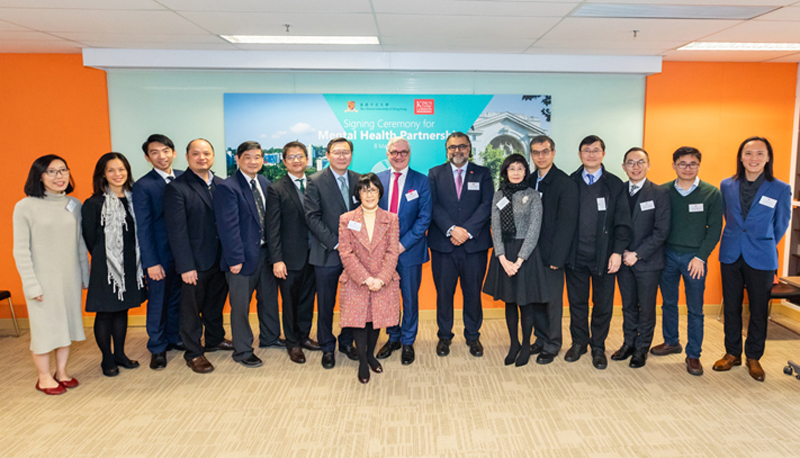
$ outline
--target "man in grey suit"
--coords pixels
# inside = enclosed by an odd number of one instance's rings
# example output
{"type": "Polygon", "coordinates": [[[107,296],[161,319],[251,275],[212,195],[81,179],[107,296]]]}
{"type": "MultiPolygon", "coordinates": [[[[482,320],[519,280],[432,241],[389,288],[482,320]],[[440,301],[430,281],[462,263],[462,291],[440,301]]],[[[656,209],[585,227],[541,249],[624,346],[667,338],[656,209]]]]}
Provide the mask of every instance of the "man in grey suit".
{"type": "MultiPolygon", "coordinates": [[[[348,169],[352,160],[353,149],[352,142],[342,137],[331,140],[327,145],[326,157],[331,165],[310,176],[304,203],[307,225],[313,237],[309,258],[309,263],[314,266],[317,291],[318,317],[317,335],[319,344],[323,352],[322,366],[327,369],[333,368],[335,364],[334,352],[337,340],[332,333],[333,310],[335,305],[339,278],[343,270],[338,251],[338,238],[339,216],[354,209],[359,205],[355,198],[355,187],[360,175],[348,169]]],[[[339,350],[344,353],[352,360],[357,360],[358,356],[353,343],[353,336],[350,330],[344,328],[339,336],[339,350]]]]}
{"type": "Polygon", "coordinates": [[[649,168],[649,157],[646,151],[640,148],[632,148],[624,155],[623,168],[630,180],[624,184],[628,192],[628,201],[631,214],[633,233],[632,241],[627,249],[623,251],[623,264],[618,272],[617,277],[622,299],[624,342],[621,348],[613,354],[610,359],[620,361],[632,356],[629,366],[633,368],[644,367],[653,337],[656,320],[655,312],[658,286],[665,260],[664,244],[669,234],[670,226],[670,202],[667,190],[647,180],[646,175],[649,168]]]}

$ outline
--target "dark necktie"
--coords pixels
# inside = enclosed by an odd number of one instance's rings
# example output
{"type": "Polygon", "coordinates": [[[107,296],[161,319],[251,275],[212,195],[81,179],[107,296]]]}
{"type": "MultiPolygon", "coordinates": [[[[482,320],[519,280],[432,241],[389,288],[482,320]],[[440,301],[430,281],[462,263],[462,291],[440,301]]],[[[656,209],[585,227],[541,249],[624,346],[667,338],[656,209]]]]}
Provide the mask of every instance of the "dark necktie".
{"type": "Polygon", "coordinates": [[[258,212],[260,226],[263,230],[264,221],[264,217],[265,209],[263,200],[259,192],[254,179],[250,181],[252,191],[254,195],[255,200],[258,212]]]}
{"type": "Polygon", "coordinates": [[[632,185],[630,191],[630,196],[633,196],[635,194],[639,187],[638,185],[632,185]]]}
{"type": "Polygon", "coordinates": [[[166,180],[168,184],[172,182],[173,181],[175,177],[171,176],[167,176],[166,179],[166,180]]]}
{"type": "Polygon", "coordinates": [[[306,193],[305,192],[304,180],[302,179],[295,179],[295,181],[299,183],[299,189],[302,194],[306,193]]]}

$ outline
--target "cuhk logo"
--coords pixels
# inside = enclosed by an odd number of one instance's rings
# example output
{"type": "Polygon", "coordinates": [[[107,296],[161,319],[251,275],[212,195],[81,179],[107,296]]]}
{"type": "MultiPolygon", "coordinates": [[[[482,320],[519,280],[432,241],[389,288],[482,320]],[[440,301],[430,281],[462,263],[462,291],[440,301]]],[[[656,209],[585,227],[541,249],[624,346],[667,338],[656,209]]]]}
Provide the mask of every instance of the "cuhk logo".
{"type": "Polygon", "coordinates": [[[346,108],[345,112],[355,112],[359,111],[355,109],[355,101],[348,101],[347,104],[347,110],[346,108]]]}
{"type": "Polygon", "coordinates": [[[434,115],[434,99],[415,99],[414,104],[414,115],[434,115]]]}

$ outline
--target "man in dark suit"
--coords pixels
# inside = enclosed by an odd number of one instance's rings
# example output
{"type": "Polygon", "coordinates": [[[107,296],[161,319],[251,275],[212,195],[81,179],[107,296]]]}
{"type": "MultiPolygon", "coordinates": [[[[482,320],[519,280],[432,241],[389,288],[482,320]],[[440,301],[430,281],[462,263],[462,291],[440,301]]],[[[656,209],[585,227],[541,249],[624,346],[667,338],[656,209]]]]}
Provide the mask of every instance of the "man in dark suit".
{"type": "Polygon", "coordinates": [[[198,373],[207,373],[213,371],[213,366],[204,356],[205,351],[233,350],[233,344],[224,338],[223,309],[228,290],[224,274],[220,269],[221,248],[217,230],[213,202],[213,191],[224,181],[214,175],[210,170],[214,162],[214,148],[206,139],[195,139],[188,144],[186,157],[190,170],[178,177],[164,190],[164,207],[165,223],[171,250],[175,259],[176,269],[183,280],[180,322],[180,333],[186,349],[184,357],[192,370],[198,373]],[[205,327],[205,348],[200,342],[205,327]]]}
{"type": "Polygon", "coordinates": [[[176,155],[173,141],[160,133],[149,136],[142,146],[146,160],[153,165],[153,169],[133,184],[133,203],[137,221],[137,234],[141,255],[142,267],[146,269],[146,277],[148,292],[146,327],[149,338],[147,346],[151,354],[150,368],[155,370],[165,368],[167,364],[166,351],[170,349],[185,349],[180,339],[179,328],[181,279],[175,269],[175,264],[168,242],[164,219],[163,202],[164,190],[168,183],[184,172],[171,168],[176,155]]]}
{"type": "Polygon", "coordinates": [[[429,260],[426,236],[426,232],[430,224],[432,207],[429,183],[426,176],[409,168],[410,156],[410,146],[407,140],[401,137],[394,137],[387,145],[387,155],[391,168],[377,175],[386,191],[379,202],[380,208],[397,214],[399,220],[400,254],[397,264],[397,271],[400,276],[400,285],[403,304],[402,324],[387,328],[389,339],[376,356],[381,359],[389,357],[392,352],[402,347],[401,362],[405,365],[411,364],[415,358],[414,345],[418,327],[418,294],[421,282],[422,265],[429,260]]]}
{"type": "Polygon", "coordinates": [[[579,155],[583,165],[571,175],[579,190],[578,225],[567,263],[566,279],[571,318],[570,323],[572,345],[565,355],[565,361],[576,362],[587,350],[587,345],[591,345],[593,366],[598,369],[606,369],[605,344],[613,312],[613,303],[615,284],[615,276],[622,263],[622,253],[629,246],[631,239],[631,229],[630,214],[624,186],[620,179],[606,170],[602,164],[605,153],[605,145],[602,139],[591,134],[582,140],[579,147],[579,155]],[[590,281],[593,307],[590,330],[589,319],[589,305],[590,281]]]}
{"type": "MultiPolygon", "coordinates": [[[[355,195],[355,186],[360,175],[348,169],[352,160],[353,149],[352,142],[342,137],[331,140],[327,145],[326,154],[330,166],[310,176],[304,204],[307,225],[313,237],[309,259],[309,263],[314,266],[317,291],[318,317],[317,336],[323,353],[322,366],[327,369],[335,367],[335,357],[336,339],[332,332],[333,311],[335,305],[339,279],[343,269],[338,250],[338,236],[339,218],[342,214],[355,209],[358,205],[355,195]]],[[[339,338],[339,350],[353,360],[358,360],[358,355],[354,346],[352,331],[343,328],[339,338]]]]}
{"type": "Polygon", "coordinates": [[[612,360],[624,360],[632,356],[629,366],[635,368],[644,367],[653,337],[656,321],[656,304],[658,287],[665,261],[665,253],[664,244],[669,234],[670,226],[670,204],[668,191],[654,184],[646,178],[649,167],[649,156],[646,151],[640,148],[632,148],[626,152],[623,161],[623,168],[629,179],[625,184],[631,217],[633,235],[630,245],[623,253],[623,263],[617,275],[622,301],[624,341],[622,347],[611,356],[612,360]]]}
{"type": "Polygon", "coordinates": [[[535,329],[536,341],[531,347],[531,354],[538,354],[537,364],[550,364],[558,354],[562,345],[562,326],[563,310],[564,270],[577,225],[578,189],[574,181],[569,176],[554,165],[554,157],[556,153],[554,142],[549,136],[535,136],[530,143],[530,156],[538,172],[529,176],[529,186],[540,192],[542,200],[542,224],[538,244],[551,297],[548,306],[549,325],[547,329],[535,329]]]}
{"type": "Polygon", "coordinates": [[[432,221],[428,233],[428,244],[431,250],[432,272],[437,294],[437,313],[438,333],[437,356],[448,356],[452,338],[453,316],[453,298],[459,278],[463,297],[464,334],[472,356],[479,357],[483,355],[483,348],[479,340],[482,321],[481,291],[486,271],[488,250],[492,245],[490,230],[491,216],[491,204],[494,192],[493,182],[489,169],[469,162],[472,152],[471,140],[463,132],[454,132],[446,139],[447,163],[430,169],[429,176],[432,200],[432,221]]]}
{"type": "Polygon", "coordinates": [[[265,177],[259,174],[263,166],[263,154],[260,144],[249,140],[237,146],[236,159],[239,170],[222,182],[214,191],[214,206],[218,231],[222,248],[221,267],[225,274],[229,288],[231,329],[234,348],[233,359],[246,367],[260,367],[263,361],[253,353],[253,334],[249,321],[250,302],[254,291],[256,292],[260,347],[283,346],[280,340],[280,323],[276,281],[269,268],[271,264],[266,237],[266,191],[270,183],[265,177]]]}
{"type": "Polygon", "coordinates": [[[314,307],[315,287],[314,267],[309,264],[310,238],[303,205],[307,184],[305,173],[308,163],[308,154],[305,144],[295,141],[287,144],[283,147],[283,161],[288,174],[272,183],[267,190],[267,234],[271,257],[273,275],[277,278],[283,304],[283,325],[287,351],[291,361],[301,364],[306,361],[302,349],[320,350],[319,344],[310,339],[314,307]]]}

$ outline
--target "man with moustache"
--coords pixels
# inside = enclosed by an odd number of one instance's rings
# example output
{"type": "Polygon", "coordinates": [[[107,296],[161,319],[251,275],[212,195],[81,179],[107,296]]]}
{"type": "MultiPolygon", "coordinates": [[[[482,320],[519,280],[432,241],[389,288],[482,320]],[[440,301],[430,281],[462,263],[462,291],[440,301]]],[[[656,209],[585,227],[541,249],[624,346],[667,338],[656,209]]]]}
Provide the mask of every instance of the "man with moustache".
{"type": "Polygon", "coordinates": [[[271,265],[268,246],[266,242],[266,191],[270,183],[265,177],[259,174],[263,166],[263,152],[260,144],[253,141],[245,141],[237,147],[236,160],[239,170],[222,182],[214,191],[214,209],[222,248],[221,265],[228,283],[231,311],[230,316],[234,350],[232,359],[246,367],[260,367],[263,361],[255,355],[252,348],[253,334],[249,321],[250,302],[254,291],[256,292],[260,347],[283,347],[280,337],[280,323],[276,280],[269,268],[271,265]]]}
{"type": "MultiPolygon", "coordinates": [[[[306,191],[304,206],[307,226],[313,236],[309,258],[309,263],[314,266],[317,293],[318,315],[317,337],[323,353],[321,364],[325,369],[332,369],[335,365],[334,352],[337,340],[332,331],[333,314],[340,276],[343,270],[338,251],[339,216],[354,209],[359,205],[355,197],[355,186],[360,175],[348,169],[352,161],[353,143],[344,137],[331,139],[326,148],[326,157],[329,162],[329,166],[311,176],[306,191]]],[[[353,344],[353,335],[351,329],[343,328],[339,336],[339,350],[352,360],[358,360],[358,354],[353,344]]]]}
{"type": "Polygon", "coordinates": [[[210,373],[215,367],[203,356],[206,351],[233,350],[233,343],[224,338],[223,309],[228,290],[224,273],[220,269],[221,248],[217,230],[213,202],[213,191],[224,181],[211,172],[215,157],[213,147],[206,139],[194,139],[188,144],[186,157],[190,170],[178,177],[164,190],[164,211],[166,228],[177,271],[183,280],[182,290],[180,332],[186,351],[184,357],[189,367],[196,373],[210,373]],[[205,348],[200,342],[205,328],[205,348]]]}
{"type": "Polygon", "coordinates": [[[400,276],[400,285],[403,307],[402,321],[400,325],[387,328],[389,339],[376,355],[380,359],[388,358],[393,352],[402,348],[401,359],[402,364],[409,365],[415,360],[414,344],[418,327],[418,294],[421,283],[422,265],[429,260],[426,235],[431,219],[431,196],[428,178],[424,175],[409,168],[410,156],[410,145],[404,137],[394,137],[387,143],[387,156],[391,169],[376,174],[386,191],[378,204],[383,209],[398,215],[400,244],[397,271],[400,276]]]}
{"type": "Polygon", "coordinates": [[[542,200],[542,224],[538,244],[551,296],[548,305],[549,328],[545,329],[535,329],[536,341],[531,347],[531,354],[538,354],[536,361],[539,364],[550,364],[558,354],[562,345],[563,293],[565,280],[564,270],[577,225],[578,214],[575,210],[579,205],[577,185],[567,174],[556,167],[553,161],[556,153],[554,141],[550,137],[542,135],[533,138],[530,143],[530,155],[538,173],[529,176],[529,186],[540,192],[542,200]]]}
{"type": "Polygon", "coordinates": [[[437,355],[442,357],[449,355],[452,338],[454,295],[459,278],[463,297],[463,308],[464,334],[471,356],[483,357],[483,347],[479,340],[482,321],[481,290],[486,272],[488,251],[492,244],[490,229],[491,219],[491,206],[494,190],[490,169],[469,162],[472,152],[471,140],[463,132],[453,132],[446,140],[447,163],[430,169],[428,174],[432,199],[432,221],[428,233],[428,244],[431,250],[432,273],[437,292],[437,314],[438,334],[437,355]]]}
{"type": "Polygon", "coordinates": [[[310,246],[310,237],[303,206],[308,183],[305,173],[308,163],[308,154],[305,144],[296,141],[285,144],[282,153],[283,161],[288,173],[270,185],[267,190],[267,233],[272,265],[272,271],[278,282],[283,304],[283,325],[287,351],[291,361],[300,364],[306,361],[303,348],[314,351],[320,350],[320,346],[310,338],[314,308],[315,286],[314,268],[309,262],[310,246]]]}
{"type": "Polygon", "coordinates": [[[576,362],[587,350],[587,345],[591,345],[593,367],[601,370],[606,368],[605,344],[613,312],[613,303],[615,284],[615,276],[622,263],[622,254],[630,243],[632,234],[629,208],[623,183],[619,178],[604,169],[602,162],[605,155],[605,144],[599,136],[591,135],[584,138],[579,144],[579,156],[583,165],[570,176],[579,188],[578,225],[567,263],[566,279],[570,311],[570,329],[572,345],[565,355],[566,362],[576,362]],[[593,306],[590,329],[589,320],[589,306],[590,282],[593,306]]]}
{"type": "Polygon", "coordinates": [[[653,337],[656,320],[655,312],[658,286],[664,264],[664,243],[668,237],[670,226],[670,205],[668,191],[646,179],[650,164],[647,152],[641,148],[634,147],[627,151],[623,159],[623,168],[629,179],[625,186],[627,190],[633,235],[630,245],[623,251],[623,263],[617,275],[622,301],[624,341],[622,347],[610,356],[612,360],[621,361],[631,357],[630,368],[644,367],[653,337]]]}
{"type": "Polygon", "coordinates": [[[142,146],[146,160],[153,165],[153,169],[134,183],[132,190],[137,229],[136,233],[140,247],[142,266],[145,270],[148,293],[146,328],[149,337],[147,347],[151,354],[150,368],[156,370],[165,368],[167,364],[166,351],[171,349],[185,350],[179,332],[181,279],[175,269],[175,263],[170,249],[164,219],[163,200],[165,187],[184,171],[172,169],[172,164],[177,155],[172,140],[165,135],[152,134],[142,146]]]}

